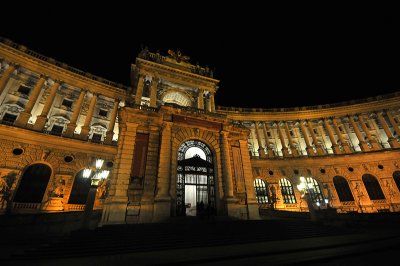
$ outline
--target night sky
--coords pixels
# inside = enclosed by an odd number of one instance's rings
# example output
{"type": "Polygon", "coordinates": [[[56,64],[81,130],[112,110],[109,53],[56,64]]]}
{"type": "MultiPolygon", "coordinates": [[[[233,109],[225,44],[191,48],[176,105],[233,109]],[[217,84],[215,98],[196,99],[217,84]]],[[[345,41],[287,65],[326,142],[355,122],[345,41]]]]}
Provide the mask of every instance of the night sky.
{"type": "MultiPolygon", "coordinates": [[[[289,12],[285,9],[277,10],[266,10],[254,6],[247,8],[238,6],[228,11],[221,8],[200,7],[185,11],[178,9],[146,8],[142,6],[110,8],[99,4],[96,11],[90,8],[60,5],[53,9],[41,9],[39,14],[32,12],[20,17],[26,23],[4,23],[4,21],[16,21],[12,14],[1,14],[0,35],[42,54],[85,71],[125,85],[130,85],[130,65],[144,45],[154,52],[158,50],[166,56],[168,49],[178,50],[191,57],[190,62],[215,69],[215,78],[221,80],[219,90],[216,95],[216,104],[224,106],[269,108],[303,106],[333,103],[400,91],[400,25],[398,17],[377,13],[341,13],[289,12]]],[[[25,2],[24,9],[35,8],[28,6],[25,2]]]]}

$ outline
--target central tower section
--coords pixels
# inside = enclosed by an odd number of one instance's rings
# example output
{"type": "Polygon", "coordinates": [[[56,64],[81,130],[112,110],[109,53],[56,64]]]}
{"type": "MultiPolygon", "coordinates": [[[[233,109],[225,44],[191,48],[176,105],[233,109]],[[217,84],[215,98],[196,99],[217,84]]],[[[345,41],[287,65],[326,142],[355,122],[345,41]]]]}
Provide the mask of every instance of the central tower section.
{"type": "Polygon", "coordinates": [[[132,72],[131,77],[134,94],[132,101],[136,105],[143,105],[155,108],[168,104],[197,109],[209,112],[215,112],[215,105],[214,96],[218,88],[217,84],[219,81],[213,78],[213,71],[207,67],[203,68],[198,65],[193,65],[188,62],[189,57],[183,55],[179,50],[175,52],[171,50],[168,51],[169,56],[164,56],[158,53],[150,53],[146,47],[139,53],[135,63],[131,67],[132,72]]]}

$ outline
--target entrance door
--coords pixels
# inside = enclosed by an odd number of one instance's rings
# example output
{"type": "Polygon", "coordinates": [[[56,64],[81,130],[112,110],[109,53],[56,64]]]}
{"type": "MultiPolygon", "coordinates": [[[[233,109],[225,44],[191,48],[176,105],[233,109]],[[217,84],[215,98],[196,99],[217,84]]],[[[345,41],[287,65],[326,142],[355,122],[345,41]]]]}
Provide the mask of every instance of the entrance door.
{"type": "Polygon", "coordinates": [[[193,216],[210,215],[214,214],[216,209],[215,198],[215,190],[214,173],[211,152],[205,144],[197,141],[188,141],[181,146],[182,150],[179,150],[177,176],[177,203],[176,208],[178,216],[193,216]],[[191,153],[191,151],[195,151],[195,153],[191,153]]]}
{"type": "Polygon", "coordinates": [[[197,214],[197,209],[196,211],[197,205],[197,200],[196,185],[185,185],[185,200],[186,216],[196,216],[197,214]]]}

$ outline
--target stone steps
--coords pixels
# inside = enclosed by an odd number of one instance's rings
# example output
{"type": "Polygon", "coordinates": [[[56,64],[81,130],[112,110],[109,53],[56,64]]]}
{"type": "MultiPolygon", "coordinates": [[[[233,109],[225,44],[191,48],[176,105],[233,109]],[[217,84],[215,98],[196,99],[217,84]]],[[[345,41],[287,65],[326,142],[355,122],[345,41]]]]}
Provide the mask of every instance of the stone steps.
{"type": "Polygon", "coordinates": [[[284,240],[347,234],[353,232],[343,229],[325,226],[309,221],[284,221],[274,220],[268,221],[264,220],[256,221],[217,221],[213,222],[205,221],[191,221],[186,222],[151,224],[123,225],[104,226],[92,231],[76,231],[67,239],[58,243],[42,246],[34,249],[28,250],[21,254],[16,254],[10,258],[16,260],[26,260],[82,257],[130,253],[148,251],[199,247],[249,243],[267,241],[284,240]]]}

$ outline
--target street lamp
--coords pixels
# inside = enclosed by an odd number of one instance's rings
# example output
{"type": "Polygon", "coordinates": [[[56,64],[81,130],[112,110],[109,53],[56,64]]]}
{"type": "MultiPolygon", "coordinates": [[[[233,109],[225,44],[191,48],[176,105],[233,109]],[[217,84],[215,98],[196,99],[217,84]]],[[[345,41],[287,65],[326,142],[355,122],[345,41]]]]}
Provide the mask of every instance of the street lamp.
{"type": "Polygon", "coordinates": [[[91,175],[92,170],[89,168],[84,169],[83,173],[83,177],[86,178],[91,178],[91,184],[86,203],[85,207],[83,227],[86,229],[90,229],[90,223],[96,196],[97,188],[100,180],[105,179],[107,179],[109,172],[108,170],[103,170],[101,169],[103,165],[104,161],[103,159],[96,159],[96,167],[95,174],[91,175]]]}
{"type": "Polygon", "coordinates": [[[313,204],[311,200],[310,193],[310,189],[313,189],[313,185],[312,183],[310,184],[306,181],[305,177],[301,176],[300,178],[300,182],[297,186],[297,189],[302,192],[301,198],[305,196],[306,200],[310,215],[310,217],[312,221],[316,221],[317,219],[315,211],[313,204]]]}

